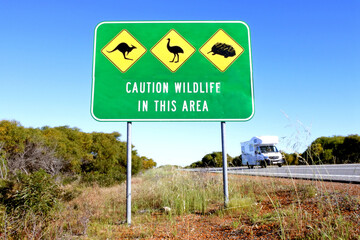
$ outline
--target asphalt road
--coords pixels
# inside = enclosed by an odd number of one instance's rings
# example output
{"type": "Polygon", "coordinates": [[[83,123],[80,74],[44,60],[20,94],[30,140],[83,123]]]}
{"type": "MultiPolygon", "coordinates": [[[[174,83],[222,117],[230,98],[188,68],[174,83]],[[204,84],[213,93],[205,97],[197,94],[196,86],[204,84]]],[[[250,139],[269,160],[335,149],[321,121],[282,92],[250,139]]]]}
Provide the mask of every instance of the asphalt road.
{"type": "MultiPolygon", "coordinates": [[[[360,164],[342,164],[340,165],[312,165],[290,166],[286,166],[280,167],[276,166],[272,166],[265,168],[261,168],[257,166],[253,169],[249,169],[246,167],[228,167],[228,174],[236,174],[256,176],[263,176],[280,177],[301,179],[305,179],[318,180],[339,182],[354,183],[360,184],[360,164]]],[[[187,169],[193,171],[222,172],[222,168],[201,168],[197,169],[187,169]]]]}

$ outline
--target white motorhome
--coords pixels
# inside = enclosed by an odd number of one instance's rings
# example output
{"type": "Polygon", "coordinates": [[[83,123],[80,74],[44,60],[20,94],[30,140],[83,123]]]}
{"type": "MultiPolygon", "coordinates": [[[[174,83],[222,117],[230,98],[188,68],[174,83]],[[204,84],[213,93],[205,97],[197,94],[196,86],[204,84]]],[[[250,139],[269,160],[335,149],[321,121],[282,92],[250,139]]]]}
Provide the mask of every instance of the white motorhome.
{"type": "Polygon", "coordinates": [[[284,164],[284,160],[281,154],[276,147],[276,145],[278,142],[278,136],[261,136],[259,137],[254,137],[249,141],[241,143],[242,159],[242,165],[246,165],[250,168],[252,168],[256,165],[261,165],[259,166],[267,168],[267,165],[276,164],[280,167],[284,164]]]}

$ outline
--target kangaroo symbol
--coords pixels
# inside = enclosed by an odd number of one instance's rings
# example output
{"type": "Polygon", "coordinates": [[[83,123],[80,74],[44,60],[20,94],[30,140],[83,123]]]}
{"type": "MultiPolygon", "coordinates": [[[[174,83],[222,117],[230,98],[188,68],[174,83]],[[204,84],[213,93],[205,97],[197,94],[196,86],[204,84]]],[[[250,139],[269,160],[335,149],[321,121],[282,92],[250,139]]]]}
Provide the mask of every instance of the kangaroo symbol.
{"type": "Polygon", "coordinates": [[[136,49],[136,47],[132,45],[131,48],[127,43],[123,42],[119,44],[111,51],[106,51],[109,53],[111,53],[117,50],[121,52],[126,60],[134,60],[126,57],[133,49],[136,49]]]}

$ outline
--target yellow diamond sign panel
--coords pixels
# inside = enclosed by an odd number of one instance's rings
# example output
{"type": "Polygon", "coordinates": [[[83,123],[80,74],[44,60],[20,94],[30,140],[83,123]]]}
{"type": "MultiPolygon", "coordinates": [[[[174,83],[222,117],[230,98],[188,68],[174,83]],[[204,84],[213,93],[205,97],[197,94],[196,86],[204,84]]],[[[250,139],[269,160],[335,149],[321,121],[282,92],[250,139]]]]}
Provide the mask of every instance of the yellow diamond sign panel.
{"type": "Polygon", "coordinates": [[[245,50],[234,40],[223,30],[219,29],[199,50],[210,62],[222,72],[225,72],[229,67],[245,50]]]}
{"type": "Polygon", "coordinates": [[[190,43],[177,32],[173,28],[151,49],[152,54],[162,62],[170,71],[175,72],[185,63],[196,50],[190,43]]]}
{"type": "Polygon", "coordinates": [[[123,73],[130,69],[133,64],[137,61],[144,55],[147,50],[139,41],[126,30],[122,30],[119,34],[110,41],[101,51],[104,56],[111,62],[123,73]]]}

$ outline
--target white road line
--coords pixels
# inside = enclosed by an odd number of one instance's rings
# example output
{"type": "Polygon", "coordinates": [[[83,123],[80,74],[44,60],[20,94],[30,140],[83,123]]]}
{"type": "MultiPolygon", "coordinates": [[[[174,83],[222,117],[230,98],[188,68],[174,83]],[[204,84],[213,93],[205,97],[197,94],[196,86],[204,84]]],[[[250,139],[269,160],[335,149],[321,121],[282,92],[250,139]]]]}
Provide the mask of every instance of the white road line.
{"type": "Polygon", "coordinates": [[[273,173],[265,172],[267,173],[255,172],[241,172],[243,173],[235,172],[230,172],[233,173],[237,173],[247,175],[254,175],[252,174],[261,175],[271,175],[275,176],[279,175],[292,176],[308,176],[317,177],[315,176],[322,177],[337,177],[350,178],[348,177],[359,178],[360,180],[360,176],[356,175],[338,175],[320,174],[310,174],[286,173],[273,173]]]}
{"type": "Polygon", "coordinates": [[[318,167],[312,168],[308,167],[298,168],[290,168],[286,167],[286,169],[301,169],[299,170],[308,169],[320,169],[324,170],[328,169],[335,170],[356,170],[360,169],[360,167],[356,168],[349,168],[351,167],[345,168],[338,168],[334,167],[328,168],[330,167],[318,167]]]}

